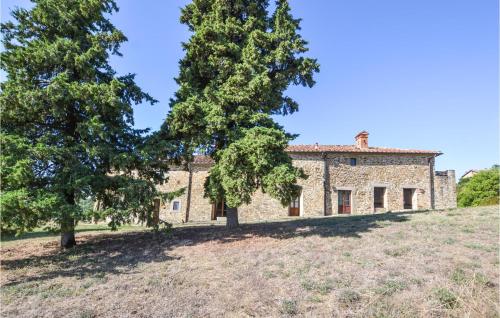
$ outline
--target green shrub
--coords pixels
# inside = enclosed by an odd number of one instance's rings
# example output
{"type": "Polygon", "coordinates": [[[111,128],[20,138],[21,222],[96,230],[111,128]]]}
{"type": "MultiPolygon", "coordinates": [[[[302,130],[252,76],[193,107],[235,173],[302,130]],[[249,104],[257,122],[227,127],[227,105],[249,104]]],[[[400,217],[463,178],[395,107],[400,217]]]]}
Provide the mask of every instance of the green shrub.
{"type": "Polygon", "coordinates": [[[298,313],[298,309],[297,302],[294,300],[283,300],[282,302],[282,306],[281,311],[283,314],[294,315],[295,315],[298,313]]]}
{"type": "Polygon", "coordinates": [[[472,177],[460,180],[457,186],[457,199],[459,208],[460,207],[481,206],[499,204],[500,186],[500,170],[496,165],[490,169],[481,171],[472,177]]]}
{"type": "Polygon", "coordinates": [[[445,288],[439,288],[434,291],[434,295],[442,305],[449,309],[457,308],[458,304],[458,299],[456,295],[451,291],[445,288]]]}
{"type": "Polygon", "coordinates": [[[475,283],[483,286],[490,287],[495,287],[495,283],[491,282],[488,277],[481,273],[474,273],[473,280],[475,283]]]}
{"type": "Polygon", "coordinates": [[[348,304],[347,305],[355,303],[361,300],[361,295],[357,292],[354,290],[348,289],[346,289],[342,291],[339,296],[339,301],[344,304],[348,304]]]}
{"type": "Polygon", "coordinates": [[[307,280],[302,281],[301,285],[305,290],[310,291],[315,291],[321,294],[321,295],[325,295],[329,293],[333,288],[333,281],[330,279],[326,279],[326,280],[318,282],[307,280]]]}
{"type": "Polygon", "coordinates": [[[460,268],[458,268],[454,270],[451,276],[451,280],[457,284],[464,284],[466,281],[466,275],[464,270],[460,268]]]}
{"type": "Polygon", "coordinates": [[[408,287],[406,282],[397,280],[389,280],[384,282],[382,286],[376,289],[376,292],[383,295],[389,296],[395,293],[396,292],[406,289],[408,287]]]}

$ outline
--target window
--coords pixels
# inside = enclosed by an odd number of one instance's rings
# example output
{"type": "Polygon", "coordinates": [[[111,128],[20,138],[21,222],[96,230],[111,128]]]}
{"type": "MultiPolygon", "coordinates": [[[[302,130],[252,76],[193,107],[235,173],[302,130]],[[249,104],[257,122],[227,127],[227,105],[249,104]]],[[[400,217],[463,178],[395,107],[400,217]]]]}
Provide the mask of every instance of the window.
{"type": "Polygon", "coordinates": [[[357,164],[357,159],[355,158],[350,158],[350,165],[352,166],[356,166],[357,164]]]}
{"type": "Polygon", "coordinates": [[[386,188],[382,187],[375,187],[374,190],[374,208],[385,208],[385,196],[386,188]]]}
{"type": "Polygon", "coordinates": [[[181,204],[179,200],[174,200],[172,203],[172,212],[179,212],[180,210],[180,208],[181,204]]]}

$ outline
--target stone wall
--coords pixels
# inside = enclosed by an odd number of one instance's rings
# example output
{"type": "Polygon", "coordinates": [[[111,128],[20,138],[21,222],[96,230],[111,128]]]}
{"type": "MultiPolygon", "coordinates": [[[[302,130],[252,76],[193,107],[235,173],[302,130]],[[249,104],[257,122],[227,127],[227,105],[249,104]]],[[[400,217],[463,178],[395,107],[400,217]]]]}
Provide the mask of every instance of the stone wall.
{"type": "Polygon", "coordinates": [[[189,221],[211,221],[212,206],[210,203],[209,199],[204,197],[204,182],[207,177],[210,166],[208,165],[197,165],[192,168],[193,173],[192,177],[192,181],[191,202],[189,214],[189,221]]]}
{"type": "Polygon", "coordinates": [[[457,208],[456,189],[455,170],[448,170],[446,171],[436,171],[434,179],[435,185],[435,209],[457,208]]]}
{"type": "Polygon", "coordinates": [[[329,178],[332,191],[331,198],[332,214],[338,214],[338,190],[351,190],[351,214],[375,212],[374,203],[374,187],[385,187],[385,207],[376,211],[396,211],[403,210],[403,189],[414,189],[413,209],[427,209],[431,208],[430,189],[430,169],[427,156],[408,155],[332,155],[328,156],[329,178]],[[350,166],[350,158],[356,158],[356,166],[350,166]]]}
{"type": "Polygon", "coordinates": [[[161,191],[168,192],[173,192],[179,190],[183,188],[185,189],[184,193],[180,196],[169,202],[162,201],[160,205],[160,218],[169,222],[174,223],[179,223],[185,220],[185,210],[187,206],[187,202],[188,180],[189,174],[187,171],[183,171],[179,168],[173,167],[168,173],[169,178],[167,183],[159,186],[161,191]],[[172,204],[174,200],[180,201],[180,211],[173,211],[172,204]]]}
{"type": "MultiPolygon", "coordinates": [[[[323,178],[323,162],[320,155],[300,156],[292,156],[294,166],[302,168],[309,177],[304,180],[299,180],[298,185],[303,189],[300,197],[300,216],[320,216],[324,215],[324,203],[323,178]]],[[[242,220],[269,219],[273,219],[288,216],[289,211],[288,207],[283,207],[279,201],[274,199],[258,190],[254,196],[250,204],[239,207],[239,215],[242,220]]]]}
{"type": "MultiPolygon", "coordinates": [[[[303,190],[300,198],[300,216],[338,215],[338,190],[351,190],[351,214],[374,213],[374,187],[386,187],[385,206],[376,212],[404,210],[403,189],[414,189],[412,209],[431,209],[431,185],[433,173],[433,158],[429,164],[429,157],[424,155],[370,154],[328,154],[326,157],[320,153],[291,154],[294,166],[302,168],[308,176],[307,179],[298,181],[303,190]],[[356,158],[356,166],[350,166],[350,158],[356,158]]],[[[171,170],[168,184],[161,186],[164,191],[174,191],[185,186],[186,192],[177,199],[181,204],[181,212],[172,212],[172,202],[162,202],[160,214],[162,218],[171,222],[179,222],[186,221],[186,213],[189,208],[188,221],[211,221],[212,207],[208,199],[204,197],[204,183],[210,168],[209,164],[192,165],[190,204],[187,203],[189,176],[189,171],[171,170]]],[[[258,190],[252,199],[251,203],[237,208],[242,221],[261,219],[274,219],[288,216],[288,207],[284,207],[276,200],[258,190]]],[[[435,208],[456,207],[456,192],[453,171],[449,170],[446,175],[437,173],[434,181],[435,195],[435,208]]]]}

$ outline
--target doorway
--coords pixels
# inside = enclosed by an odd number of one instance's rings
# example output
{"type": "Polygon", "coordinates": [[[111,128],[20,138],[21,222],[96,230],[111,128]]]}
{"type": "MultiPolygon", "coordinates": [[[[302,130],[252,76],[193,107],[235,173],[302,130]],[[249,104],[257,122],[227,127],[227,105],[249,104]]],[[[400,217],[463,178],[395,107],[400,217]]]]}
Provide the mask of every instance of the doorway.
{"type": "Polygon", "coordinates": [[[351,212],[351,191],[349,190],[339,190],[338,193],[338,213],[341,214],[350,214],[351,212]]]}
{"type": "Polygon", "coordinates": [[[375,211],[378,211],[386,208],[386,188],[384,187],[375,187],[374,190],[374,205],[375,211]]]}
{"type": "Polygon", "coordinates": [[[217,203],[212,204],[212,215],[211,219],[214,220],[215,220],[219,217],[226,217],[227,211],[227,206],[223,200],[219,201],[215,202],[217,203]]]}
{"type": "Polygon", "coordinates": [[[404,205],[404,209],[413,209],[413,200],[415,192],[415,189],[403,189],[403,195],[404,205]]]}
{"type": "Polygon", "coordinates": [[[289,216],[300,216],[300,197],[296,197],[290,204],[289,209],[289,216]]]}

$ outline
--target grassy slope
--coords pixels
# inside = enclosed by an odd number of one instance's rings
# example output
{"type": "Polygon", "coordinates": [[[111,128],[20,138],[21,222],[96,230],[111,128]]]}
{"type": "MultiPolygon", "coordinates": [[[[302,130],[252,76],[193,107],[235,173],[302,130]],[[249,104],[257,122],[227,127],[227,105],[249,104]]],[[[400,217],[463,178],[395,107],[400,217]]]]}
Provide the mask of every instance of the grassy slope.
{"type": "Polygon", "coordinates": [[[146,231],[94,235],[82,234],[78,236],[79,248],[61,253],[57,248],[57,241],[32,239],[13,242],[2,248],[1,315],[9,317],[71,317],[222,316],[293,316],[416,317],[441,316],[498,317],[499,267],[498,241],[499,233],[498,206],[439,212],[413,213],[392,213],[362,216],[338,217],[252,224],[230,232],[220,227],[201,226],[176,228],[171,237],[161,236],[156,238],[146,231]]]}

